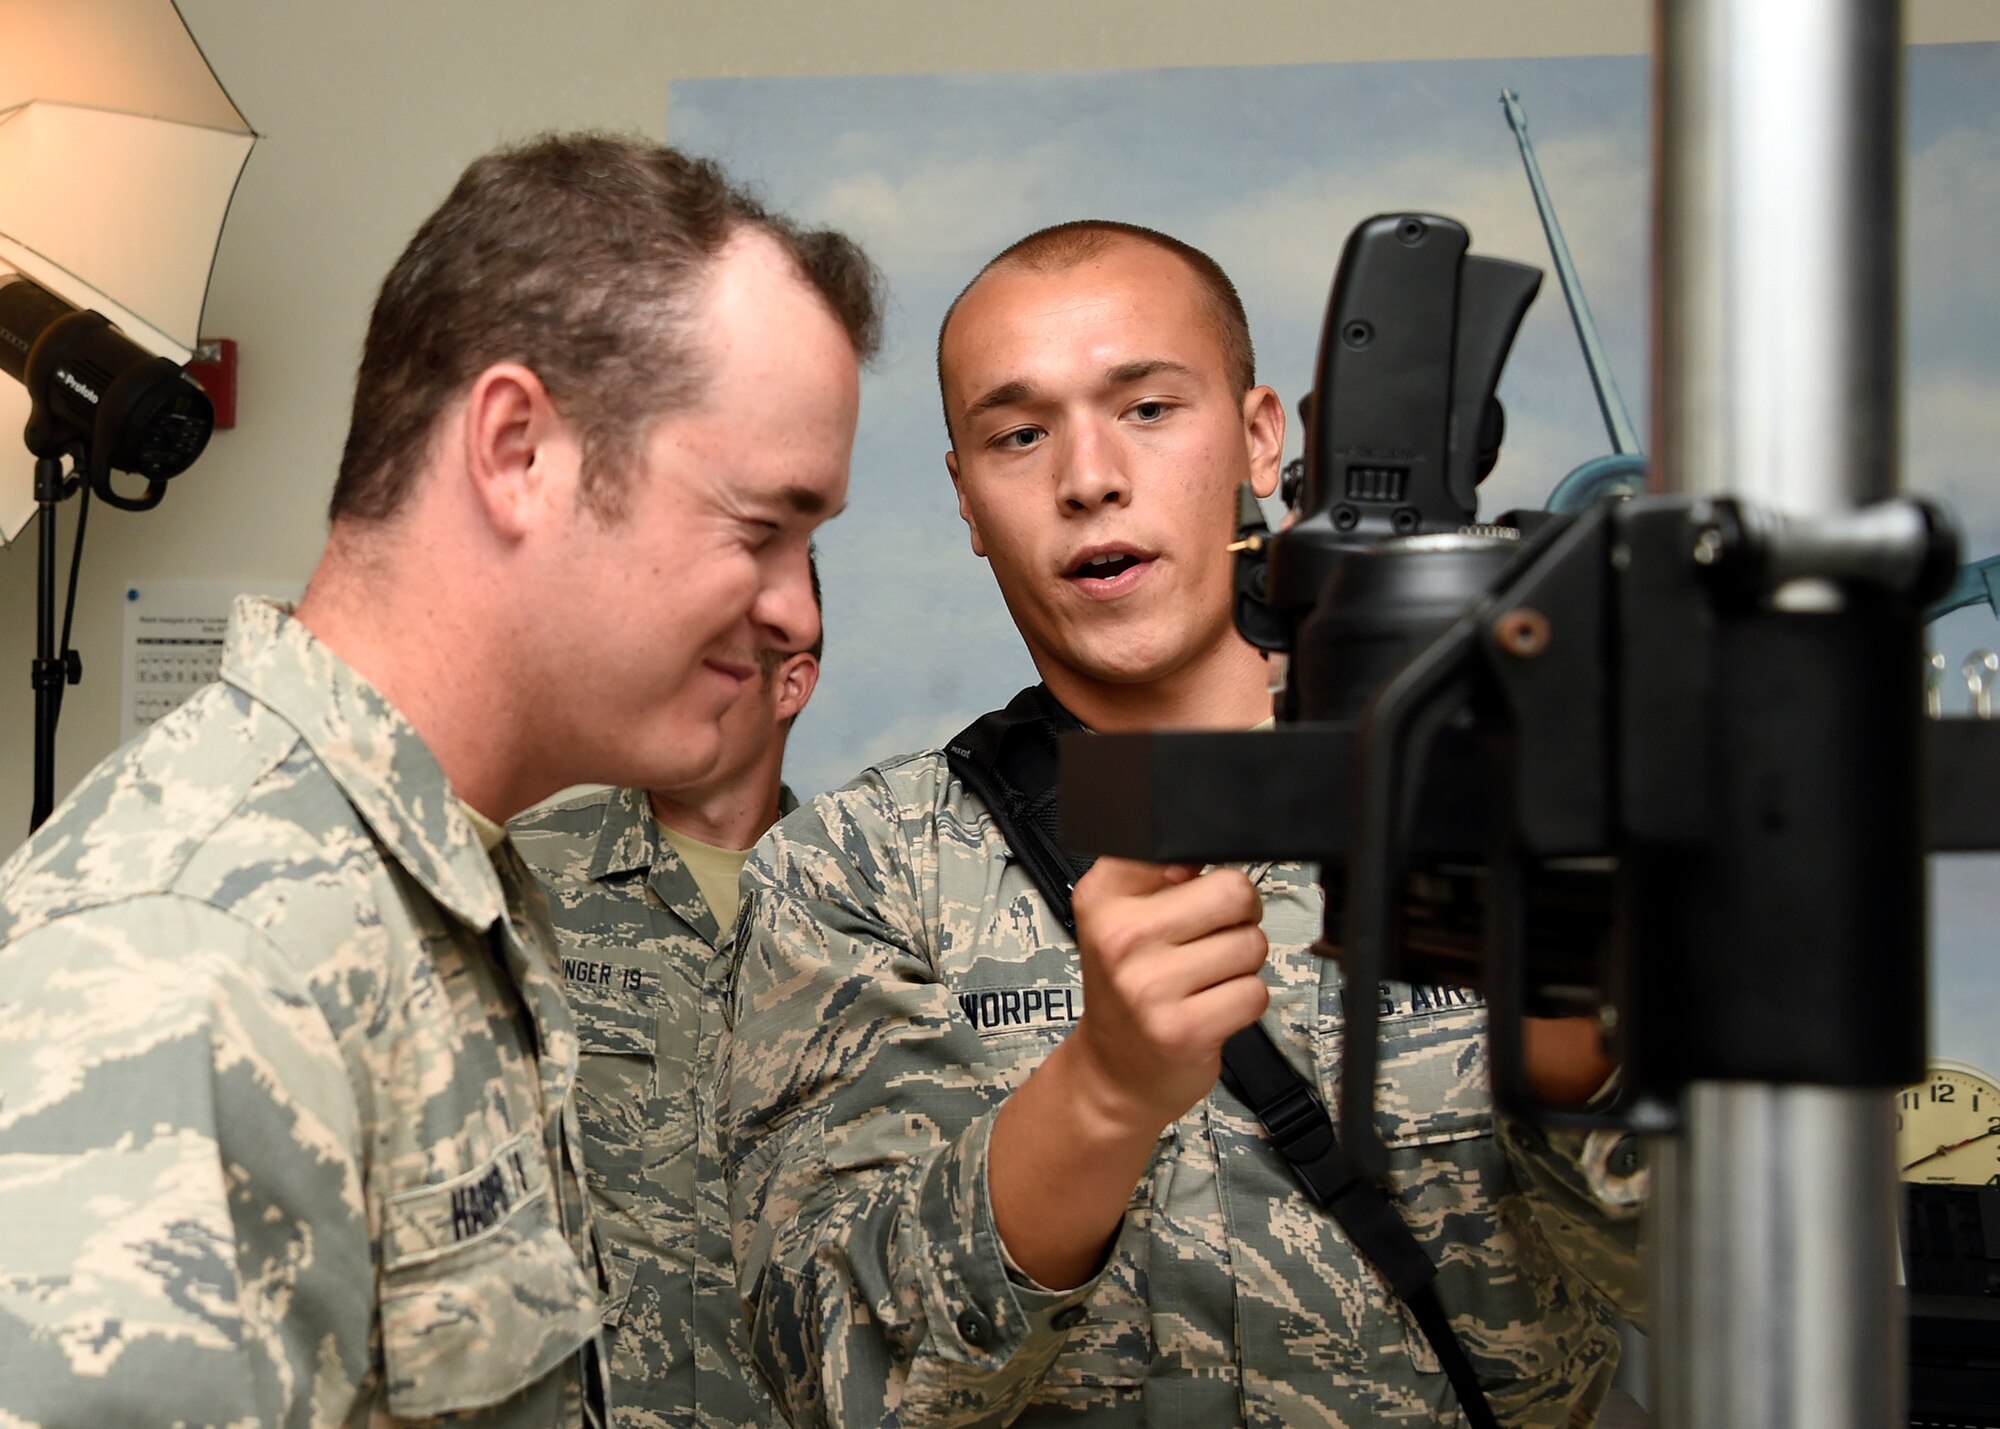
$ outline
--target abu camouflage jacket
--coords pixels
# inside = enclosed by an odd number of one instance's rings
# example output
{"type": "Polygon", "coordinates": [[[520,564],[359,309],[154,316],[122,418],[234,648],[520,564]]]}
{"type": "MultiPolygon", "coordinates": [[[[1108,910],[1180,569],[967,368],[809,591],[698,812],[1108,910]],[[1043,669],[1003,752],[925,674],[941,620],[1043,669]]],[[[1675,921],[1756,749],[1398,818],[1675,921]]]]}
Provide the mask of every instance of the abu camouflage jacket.
{"type": "Polygon", "coordinates": [[[379,1425],[439,1418],[497,1429],[601,1423],[601,1271],[578,1174],[581,1153],[571,1092],[577,1050],[540,894],[508,843],[487,855],[425,744],[384,698],[276,605],[238,602],[217,682],[97,768],[0,873],[0,1424],[379,1425]]]}
{"type": "MultiPolygon", "coordinates": [[[[623,1429],[736,1429],[782,1422],[748,1356],[730,1251],[727,1201],[715,1135],[715,1074],[726,1009],[728,959],[715,918],[690,872],[661,833],[644,790],[598,790],[522,816],[510,830],[523,856],[547,889],[581,1047],[578,1090],[589,1194],[609,1255],[612,1289],[606,1316],[616,1422],[623,1429]]],[[[781,811],[797,807],[784,789],[781,811]]]]}
{"type": "MultiPolygon", "coordinates": [[[[1102,1271],[1086,1286],[1061,1294],[1030,1284],[1002,1255],[987,1202],[986,1144],[996,1110],[1084,1012],[1076,950],[981,806],[935,752],[890,762],[785,820],[758,848],[747,867],[722,1114],[740,1278],[755,1353],[797,1425],[1147,1424],[1188,1426],[1454,1424],[1449,1384],[1414,1321],[1332,1222],[1303,1196],[1248,1110],[1220,1085],[1165,1133],[1102,1271]]],[[[1608,1388],[1619,1350],[1609,1301],[1635,1285],[1638,1177],[1611,1174],[1610,1144],[1495,1125],[1487,1090],[1483,1009],[1465,993],[1386,985],[1378,1117],[1391,1150],[1391,1198],[1440,1268],[1436,1290],[1503,1423],[1586,1424],[1608,1388]]],[[[1263,1023],[1277,1046],[1334,1106],[1341,1029],[1338,967],[1310,955],[1322,907],[1309,867],[1253,867],[1264,902],[1272,1001],[1263,1023]]]]}

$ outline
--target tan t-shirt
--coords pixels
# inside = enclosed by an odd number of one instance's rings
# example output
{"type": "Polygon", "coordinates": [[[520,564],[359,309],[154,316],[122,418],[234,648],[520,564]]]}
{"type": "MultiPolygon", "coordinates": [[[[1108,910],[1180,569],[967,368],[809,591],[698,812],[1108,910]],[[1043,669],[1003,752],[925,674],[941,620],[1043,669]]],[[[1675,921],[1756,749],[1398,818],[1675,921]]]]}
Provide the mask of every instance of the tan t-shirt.
{"type": "Polygon", "coordinates": [[[489,856],[506,836],[506,829],[485,816],[461,798],[458,803],[471,824],[489,856]]]}
{"type": "Polygon", "coordinates": [[[748,856],[748,850],[732,850],[703,843],[660,822],[660,834],[682,861],[694,879],[715,918],[722,936],[726,938],[733,929],[739,903],[739,883],[742,870],[748,856]]]}

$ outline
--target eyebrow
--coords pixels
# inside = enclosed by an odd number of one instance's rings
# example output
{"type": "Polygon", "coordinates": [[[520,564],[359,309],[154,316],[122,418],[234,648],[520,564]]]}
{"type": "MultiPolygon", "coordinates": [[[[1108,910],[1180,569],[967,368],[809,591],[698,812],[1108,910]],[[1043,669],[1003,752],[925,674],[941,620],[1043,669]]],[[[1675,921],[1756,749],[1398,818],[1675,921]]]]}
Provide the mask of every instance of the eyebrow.
{"type": "Polygon", "coordinates": [[[777,494],[777,499],[796,513],[807,516],[818,516],[825,512],[829,519],[845,509],[845,503],[828,513],[828,503],[823,495],[805,487],[786,485],[777,494]]]}
{"type": "Polygon", "coordinates": [[[1117,365],[1107,371],[1106,376],[1107,386],[1123,386],[1162,374],[1194,376],[1194,370],[1185,364],[1166,359],[1141,359],[1117,365]]]}
{"type": "Polygon", "coordinates": [[[963,415],[969,419],[994,409],[1017,404],[1031,397],[1035,390],[1025,382],[1016,380],[1004,383],[991,389],[969,405],[963,415]]]}
{"type": "MultiPolygon", "coordinates": [[[[1113,366],[1104,372],[1104,385],[1111,387],[1121,387],[1163,374],[1194,376],[1194,370],[1183,363],[1161,358],[1133,360],[1113,366]]],[[[1013,380],[994,387],[969,404],[962,415],[968,420],[994,409],[1018,404],[1037,396],[1036,389],[1023,380],[1013,380]]]]}

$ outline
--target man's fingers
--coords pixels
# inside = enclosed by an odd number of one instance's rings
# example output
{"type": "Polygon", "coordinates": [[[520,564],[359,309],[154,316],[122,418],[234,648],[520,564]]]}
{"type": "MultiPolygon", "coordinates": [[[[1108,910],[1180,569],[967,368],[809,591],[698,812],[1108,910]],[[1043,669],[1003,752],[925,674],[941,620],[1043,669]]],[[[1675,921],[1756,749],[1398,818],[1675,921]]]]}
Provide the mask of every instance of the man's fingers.
{"type": "Polygon", "coordinates": [[[1080,935],[1117,961],[1138,948],[1158,943],[1187,944],[1223,928],[1260,923],[1262,914],[1261,902],[1251,881],[1239,869],[1217,868],[1169,885],[1163,878],[1146,892],[1087,898],[1080,883],[1076,907],[1080,935]]]}
{"type": "Polygon", "coordinates": [[[1239,925],[1226,928],[1187,943],[1158,950],[1158,955],[1125,965],[1115,973],[1128,995],[1136,999],[1180,1000],[1230,980],[1257,974],[1268,956],[1268,942],[1260,927],[1239,925]]]}
{"type": "Polygon", "coordinates": [[[1076,885],[1075,901],[1079,904],[1115,897],[1140,897],[1172,885],[1186,883],[1201,871],[1194,865],[1164,865],[1108,856],[1098,858],[1076,885]]]}
{"type": "Polygon", "coordinates": [[[1193,995],[1180,1005],[1180,1015],[1186,1019],[1188,1041],[1193,1044],[1219,1047],[1230,1036],[1259,1019],[1269,1005],[1270,989],[1258,976],[1241,976],[1215,985],[1193,995]]]}

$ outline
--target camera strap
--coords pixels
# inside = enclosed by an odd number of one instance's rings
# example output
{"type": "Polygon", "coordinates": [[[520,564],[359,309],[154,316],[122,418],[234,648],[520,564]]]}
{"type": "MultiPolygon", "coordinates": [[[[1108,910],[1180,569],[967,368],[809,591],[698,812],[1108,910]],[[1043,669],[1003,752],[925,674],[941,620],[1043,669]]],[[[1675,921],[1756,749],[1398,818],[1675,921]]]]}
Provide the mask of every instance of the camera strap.
{"type": "MultiPolygon", "coordinates": [[[[1333,1216],[1357,1251],[1382,1274],[1411,1311],[1475,1429],[1497,1429],[1498,1423],[1433,1288],[1437,1268],[1378,1184],[1358,1174],[1341,1151],[1331,1121],[1319,1097],[1279,1051],[1260,1023],[1254,1022],[1229,1038],[1223,1050],[1223,1080],[1254,1114],[1309,1199],[1333,1216]]],[[[1070,852],[1059,843],[1056,783],[1058,736],[1084,727],[1040,684],[1022,690],[1004,709],[983,716],[948,742],[945,755],[952,770],[986,805],[1007,842],[1064,926],[1074,935],[1073,889],[1093,860],[1070,852]]]]}

